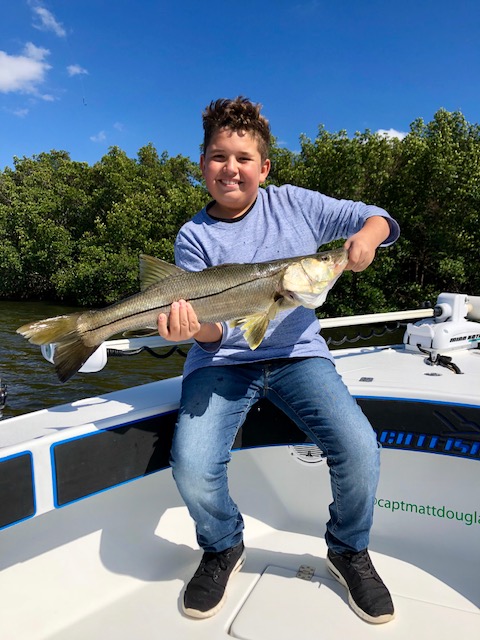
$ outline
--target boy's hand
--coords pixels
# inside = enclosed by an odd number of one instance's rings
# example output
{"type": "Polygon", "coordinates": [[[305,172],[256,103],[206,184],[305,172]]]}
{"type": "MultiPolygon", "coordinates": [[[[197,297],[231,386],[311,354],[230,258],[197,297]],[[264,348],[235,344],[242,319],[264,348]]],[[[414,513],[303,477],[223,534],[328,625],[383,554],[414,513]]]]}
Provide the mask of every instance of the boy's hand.
{"type": "Polygon", "coordinates": [[[377,247],[388,237],[390,230],[389,225],[385,218],[378,216],[373,216],[367,219],[362,229],[347,240],[344,245],[348,252],[349,260],[345,269],[360,272],[367,268],[372,262],[375,256],[377,247]]]}
{"type": "Polygon", "coordinates": [[[359,272],[362,271],[368,267],[374,259],[377,245],[374,245],[362,236],[360,232],[347,240],[344,246],[348,253],[349,260],[344,270],[351,270],[355,272],[359,272]]]}
{"type": "Polygon", "coordinates": [[[158,316],[158,331],[160,336],[170,341],[178,342],[190,339],[200,330],[200,324],[194,311],[190,304],[184,300],[172,303],[169,315],[163,313],[158,316]]]}
{"type": "Polygon", "coordinates": [[[171,306],[169,316],[163,313],[158,316],[158,331],[160,336],[167,340],[175,342],[181,342],[194,338],[202,342],[215,342],[221,339],[223,330],[220,324],[207,323],[202,325],[198,320],[197,316],[190,303],[184,300],[180,300],[177,302],[173,302],[171,306]]]}

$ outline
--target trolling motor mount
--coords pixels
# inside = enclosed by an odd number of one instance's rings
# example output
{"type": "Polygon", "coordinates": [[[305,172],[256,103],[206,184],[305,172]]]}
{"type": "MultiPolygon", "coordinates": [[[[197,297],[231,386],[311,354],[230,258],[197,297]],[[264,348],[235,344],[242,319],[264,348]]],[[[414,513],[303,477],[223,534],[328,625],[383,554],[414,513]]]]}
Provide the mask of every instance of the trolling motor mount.
{"type": "Polygon", "coordinates": [[[480,344],[480,321],[480,300],[480,296],[468,296],[463,294],[441,293],[438,298],[434,310],[434,317],[421,320],[413,324],[409,322],[403,339],[406,349],[411,351],[428,350],[434,357],[442,353],[455,350],[476,349],[480,344]]]}

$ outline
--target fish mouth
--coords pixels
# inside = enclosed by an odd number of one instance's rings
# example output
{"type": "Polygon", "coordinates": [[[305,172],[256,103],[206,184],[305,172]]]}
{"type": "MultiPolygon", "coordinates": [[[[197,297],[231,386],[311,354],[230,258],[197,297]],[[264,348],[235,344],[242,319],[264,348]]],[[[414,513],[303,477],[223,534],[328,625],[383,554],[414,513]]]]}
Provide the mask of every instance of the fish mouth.
{"type": "Polygon", "coordinates": [[[341,273],[342,273],[346,266],[348,262],[348,253],[345,249],[344,251],[334,258],[334,262],[333,267],[335,272],[340,274],[341,273]]]}
{"type": "Polygon", "coordinates": [[[330,262],[332,270],[334,275],[341,274],[345,268],[348,263],[348,251],[343,248],[336,250],[332,251],[329,256],[325,256],[324,261],[326,262],[330,262]]]}

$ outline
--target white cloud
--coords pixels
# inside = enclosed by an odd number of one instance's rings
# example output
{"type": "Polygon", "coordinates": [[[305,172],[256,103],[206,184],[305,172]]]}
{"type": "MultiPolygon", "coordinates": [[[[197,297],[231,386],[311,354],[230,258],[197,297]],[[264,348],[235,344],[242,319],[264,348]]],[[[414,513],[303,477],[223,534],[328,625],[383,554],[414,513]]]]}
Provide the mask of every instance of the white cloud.
{"type": "Polygon", "coordinates": [[[38,22],[33,23],[34,28],[43,31],[50,31],[54,33],[59,37],[66,37],[66,31],[62,24],[58,22],[52,13],[44,7],[38,5],[32,7],[32,10],[36,16],[38,22]]]}
{"type": "Polygon", "coordinates": [[[392,128],[388,129],[389,130],[381,129],[377,130],[376,133],[380,135],[390,139],[395,138],[401,140],[402,140],[406,137],[407,133],[398,131],[392,128]]]}
{"type": "Polygon", "coordinates": [[[88,75],[88,71],[84,68],[77,64],[73,64],[75,65],[71,65],[67,66],[67,71],[70,77],[78,75],[82,75],[84,74],[88,75]]]}
{"type": "Polygon", "coordinates": [[[97,134],[90,136],[90,140],[96,143],[105,142],[107,137],[105,131],[102,130],[97,134]]]}
{"type": "Polygon", "coordinates": [[[17,117],[22,118],[26,117],[29,113],[29,109],[25,107],[11,108],[4,107],[3,110],[4,111],[17,117]]]}
{"type": "Polygon", "coordinates": [[[42,47],[38,47],[29,41],[24,48],[24,52],[26,56],[35,60],[42,61],[46,55],[49,55],[50,51],[42,47]]]}
{"type": "Polygon", "coordinates": [[[121,132],[125,130],[125,126],[123,123],[119,122],[115,122],[113,126],[117,131],[121,132]]]}
{"type": "Polygon", "coordinates": [[[15,92],[33,94],[38,96],[38,88],[45,80],[46,73],[51,67],[44,59],[51,53],[47,49],[36,46],[30,42],[25,45],[22,55],[10,55],[4,51],[0,51],[0,93],[6,93],[15,92]]]}

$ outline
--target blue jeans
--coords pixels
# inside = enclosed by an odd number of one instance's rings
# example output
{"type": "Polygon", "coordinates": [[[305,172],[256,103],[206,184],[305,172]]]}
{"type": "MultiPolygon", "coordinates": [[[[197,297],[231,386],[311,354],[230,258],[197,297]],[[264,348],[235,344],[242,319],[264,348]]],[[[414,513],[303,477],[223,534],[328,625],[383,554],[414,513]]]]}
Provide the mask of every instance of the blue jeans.
{"type": "Polygon", "coordinates": [[[228,490],[227,467],[236,435],[252,405],[260,398],[267,398],[289,416],[327,456],[333,497],[325,539],[329,548],[338,553],[364,550],[368,545],[373,516],[374,499],[379,475],[379,449],[373,429],[343,382],[332,362],[323,357],[262,362],[242,365],[216,366],[198,369],[184,379],[179,414],[172,445],[171,462],[174,477],[181,495],[196,525],[197,541],[204,551],[220,552],[242,541],[243,519],[228,490]]]}

